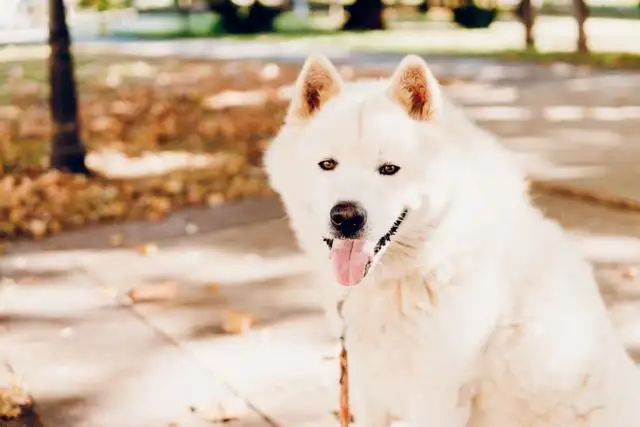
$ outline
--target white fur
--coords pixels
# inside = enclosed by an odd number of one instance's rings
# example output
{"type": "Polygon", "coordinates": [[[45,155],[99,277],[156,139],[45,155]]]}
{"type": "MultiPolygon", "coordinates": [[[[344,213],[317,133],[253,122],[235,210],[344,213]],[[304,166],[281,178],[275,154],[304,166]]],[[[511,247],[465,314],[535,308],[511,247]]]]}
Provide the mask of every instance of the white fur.
{"type": "MultiPolygon", "coordinates": [[[[556,223],[546,218],[530,204],[523,175],[505,150],[441,96],[433,82],[428,85],[435,113],[422,119],[412,118],[393,95],[395,80],[359,85],[341,85],[327,60],[315,55],[308,60],[297,84],[297,94],[304,90],[306,74],[313,67],[328,71],[320,76],[336,83],[318,110],[297,118],[293,112],[305,98],[294,95],[289,117],[264,157],[272,186],[280,193],[301,246],[313,261],[320,289],[329,297],[329,305],[345,294],[344,313],[354,416],[361,427],[386,427],[392,417],[402,419],[417,427],[640,427],[640,375],[626,353],[609,318],[588,263],[584,261],[556,223]],[[409,207],[407,219],[364,281],[348,289],[336,283],[323,237],[327,235],[330,207],[340,200],[357,200],[368,213],[368,233],[374,240],[385,234],[403,207],[409,207]],[[390,160],[402,168],[396,176],[381,176],[376,172],[379,164],[390,160]],[[339,162],[335,171],[322,171],[316,164],[329,156],[339,162]]],[[[415,57],[402,63],[395,75],[418,63],[415,57]]]]}

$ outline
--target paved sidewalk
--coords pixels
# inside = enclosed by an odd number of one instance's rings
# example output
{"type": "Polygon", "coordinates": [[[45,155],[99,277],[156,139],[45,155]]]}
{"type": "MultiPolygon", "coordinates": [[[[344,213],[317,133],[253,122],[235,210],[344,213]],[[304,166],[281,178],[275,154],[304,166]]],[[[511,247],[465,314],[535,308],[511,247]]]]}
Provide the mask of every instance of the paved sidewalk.
{"type": "MultiPolygon", "coordinates": [[[[575,186],[640,200],[640,165],[640,144],[636,133],[640,119],[640,72],[625,70],[600,70],[562,64],[544,65],[484,58],[455,57],[443,55],[425,55],[427,60],[436,75],[460,81],[444,89],[449,96],[462,106],[480,125],[501,137],[502,142],[515,153],[531,176],[538,179],[562,181],[575,186]]],[[[254,59],[301,63],[313,47],[297,41],[284,43],[264,42],[239,42],[207,40],[171,40],[154,42],[98,43],[82,46],[79,50],[88,52],[121,53],[154,57],[177,56],[211,59],[254,59]]],[[[325,46],[321,49],[338,64],[394,69],[403,55],[354,52],[339,46],[325,46]]]]}
{"type": "Polygon", "coordinates": [[[583,188],[630,198],[640,201],[640,142],[637,129],[640,120],[640,73],[625,75],[605,74],[594,72],[583,76],[575,76],[554,81],[540,81],[533,84],[526,80],[516,81],[511,84],[504,82],[475,82],[450,87],[448,91],[480,125],[500,136],[503,144],[515,153],[531,176],[540,179],[557,181],[583,188]]]}
{"type": "MultiPolygon", "coordinates": [[[[468,58],[434,54],[425,56],[436,75],[451,78],[459,78],[461,82],[447,87],[445,91],[484,127],[500,136],[504,144],[515,153],[534,178],[560,180],[572,185],[640,200],[640,168],[637,160],[640,155],[637,128],[640,118],[640,73],[634,70],[601,70],[558,64],[553,66],[483,58],[468,58]]],[[[277,41],[239,41],[208,39],[185,39],[158,41],[125,41],[103,40],[76,43],[77,52],[133,55],[147,57],[180,57],[231,60],[251,59],[301,63],[312,49],[320,49],[339,64],[393,69],[403,55],[386,53],[363,53],[341,46],[311,45],[305,40],[277,41]]],[[[606,20],[608,24],[615,26],[615,20],[606,20]]]]}
{"type": "MultiPolygon", "coordinates": [[[[192,236],[171,237],[161,241],[155,250],[144,255],[131,248],[102,249],[104,236],[90,232],[76,233],[86,245],[80,247],[65,236],[51,239],[46,251],[36,244],[20,245],[16,253],[1,260],[6,279],[1,295],[3,306],[2,324],[8,330],[0,336],[0,348],[7,349],[7,358],[35,398],[43,427],[103,427],[207,426],[210,419],[219,417],[220,407],[238,417],[233,426],[328,426],[337,424],[331,412],[337,400],[335,349],[307,281],[307,264],[296,248],[285,219],[265,219],[258,209],[244,219],[253,223],[192,236]],[[156,289],[172,288],[170,295],[156,302],[132,304],[126,295],[133,288],[140,290],[143,283],[156,289]],[[246,313],[255,319],[255,328],[238,336],[222,333],[231,313],[246,313]]],[[[560,217],[595,266],[607,303],[623,338],[632,353],[640,355],[640,279],[632,274],[640,265],[640,222],[637,214],[611,211],[569,200],[540,196],[538,200],[552,216],[560,217]]],[[[274,201],[264,200],[265,210],[272,210],[274,201]]],[[[234,208],[229,206],[217,209],[216,216],[234,208]]]]}

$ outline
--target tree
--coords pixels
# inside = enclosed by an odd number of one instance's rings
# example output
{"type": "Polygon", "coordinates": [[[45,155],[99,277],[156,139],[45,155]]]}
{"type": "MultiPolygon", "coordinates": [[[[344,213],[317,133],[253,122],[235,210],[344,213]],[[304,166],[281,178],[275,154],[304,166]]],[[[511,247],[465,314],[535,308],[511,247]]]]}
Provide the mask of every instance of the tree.
{"type": "Polygon", "coordinates": [[[355,0],[353,3],[345,7],[348,14],[348,17],[343,26],[342,29],[346,31],[382,30],[386,28],[383,15],[385,6],[382,0],[355,0]]]}
{"type": "Polygon", "coordinates": [[[71,41],[65,14],[65,6],[62,0],[49,0],[49,44],[50,48],[49,65],[49,73],[50,95],[49,100],[52,123],[52,145],[50,159],[50,167],[74,173],[91,174],[84,162],[87,150],[80,138],[80,122],[78,116],[76,85],[74,74],[73,60],[70,50],[71,41]]]}
{"type": "Polygon", "coordinates": [[[578,29],[578,35],[577,44],[576,48],[578,53],[588,53],[589,51],[586,32],[584,26],[587,19],[589,15],[589,9],[587,5],[585,0],[572,0],[573,12],[575,18],[577,23],[578,29]]]}
{"type": "MultiPolygon", "coordinates": [[[[520,0],[515,12],[518,17],[525,26],[525,42],[527,48],[535,48],[535,40],[533,34],[533,29],[536,17],[536,7],[535,0],[520,0]]],[[[576,46],[577,53],[588,53],[589,51],[585,27],[585,23],[589,15],[589,9],[585,0],[572,0],[572,11],[578,27],[578,36],[576,46]]]]}
{"type": "Polygon", "coordinates": [[[180,19],[181,29],[182,33],[186,34],[189,32],[190,22],[189,23],[190,14],[189,10],[185,6],[183,0],[173,0],[173,6],[179,15],[180,19]]]}
{"type": "Polygon", "coordinates": [[[430,6],[429,0],[422,0],[416,7],[417,12],[421,14],[425,14],[429,12],[430,6]]]}
{"type": "Polygon", "coordinates": [[[535,40],[533,34],[533,29],[535,21],[536,15],[535,5],[533,4],[533,0],[521,0],[518,5],[515,12],[517,16],[525,26],[525,42],[526,48],[531,49],[535,48],[535,40]]]}

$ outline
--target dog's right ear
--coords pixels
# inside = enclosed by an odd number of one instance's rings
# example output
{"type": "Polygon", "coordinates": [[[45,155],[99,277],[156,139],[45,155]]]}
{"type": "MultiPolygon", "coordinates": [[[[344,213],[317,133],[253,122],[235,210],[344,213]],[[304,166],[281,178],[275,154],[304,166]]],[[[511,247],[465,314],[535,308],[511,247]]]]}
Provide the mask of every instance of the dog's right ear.
{"type": "Polygon", "coordinates": [[[420,121],[425,121],[431,119],[441,110],[442,96],[439,85],[425,61],[421,58],[415,55],[407,55],[400,63],[391,78],[391,83],[387,91],[387,96],[391,99],[396,102],[414,119],[420,121]]]}
{"type": "Polygon", "coordinates": [[[324,55],[317,53],[312,53],[306,60],[296,81],[294,93],[284,122],[290,123],[303,121],[310,118],[330,99],[340,93],[343,85],[343,80],[334,65],[324,55]]]}

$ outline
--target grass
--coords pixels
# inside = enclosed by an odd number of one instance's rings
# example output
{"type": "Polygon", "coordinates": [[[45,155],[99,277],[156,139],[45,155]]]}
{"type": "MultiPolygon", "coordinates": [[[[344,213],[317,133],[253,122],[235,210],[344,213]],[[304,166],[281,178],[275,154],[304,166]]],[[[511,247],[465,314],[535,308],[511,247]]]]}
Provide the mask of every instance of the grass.
{"type": "Polygon", "coordinates": [[[578,65],[587,65],[607,69],[640,69],[640,54],[620,52],[597,52],[589,54],[581,54],[574,52],[540,52],[528,50],[505,50],[501,51],[483,53],[477,52],[466,52],[467,56],[494,58],[509,60],[542,63],[556,63],[560,62],[578,65]]]}
{"type": "MultiPolygon", "coordinates": [[[[155,13],[145,17],[149,23],[155,22],[155,26],[140,26],[125,28],[116,28],[109,31],[113,35],[119,37],[129,37],[143,39],[161,39],[184,38],[219,37],[242,39],[254,39],[256,35],[242,35],[232,36],[225,34],[220,24],[220,17],[214,13],[201,13],[189,15],[184,17],[174,13],[155,13]]],[[[285,12],[274,21],[275,33],[282,37],[294,37],[325,34],[335,31],[340,23],[333,19],[322,16],[315,16],[310,19],[302,19],[291,12],[285,12]]]]}
{"type": "MultiPolygon", "coordinates": [[[[390,19],[391,26],[390,30],[355,33],[336,31],[342,23],[340,16],[316,13],[312,14],[310,19],[304,19],[292,13],[283,13],[275,22],[276,31],[271,33],[248,35],[226,35],[221,32],[217,18],[214,14],[194,15],[186,26],[156,25],[156,31],[145,31],[144,26],[133,32],[119,31],[116,35],[150,39],[190,38],[208,36],[227,41],[259,41],[275,43],[285,43],[293,41],[297,44],[305,44],[321,49],[325,46],[338,46],[357,51],[380,53],[409,53],[478,57],[546,63],[559,62],[588,65],[605,68],[640,68],[640,50],[625,41],[636,37],[637,31],[633,29],[633,21],[627,21],[622,28],[614,22],[602,21],[595,23],[597,31],[592,31],[594,41],[604,42],[605,48],[588,55],[582,55],[569,51],[574,43],[570,27],[571,19],[549,17],[539,21],[538,27],[540,51],[518,49],[522,37],[520,24],[514,22],[507,13],[502,13],[502,18],[487,30],[465,30],[454,27],[450,22],[450,11],[435,8],[427,14],[429,24],[404,19],[401,13],[390,19]],[[607,32],[619,29],[614,38],[606,36],[607,32]]],[[[161,14],[164,18],[174,19],[161,14]]]]}

